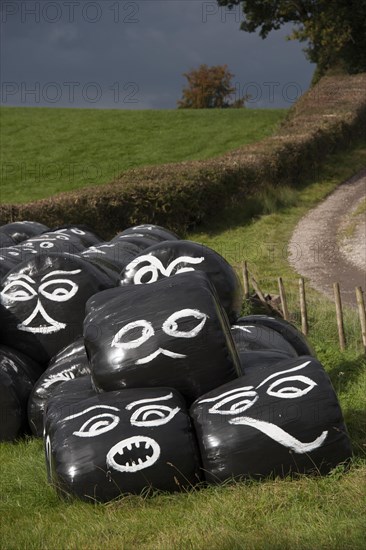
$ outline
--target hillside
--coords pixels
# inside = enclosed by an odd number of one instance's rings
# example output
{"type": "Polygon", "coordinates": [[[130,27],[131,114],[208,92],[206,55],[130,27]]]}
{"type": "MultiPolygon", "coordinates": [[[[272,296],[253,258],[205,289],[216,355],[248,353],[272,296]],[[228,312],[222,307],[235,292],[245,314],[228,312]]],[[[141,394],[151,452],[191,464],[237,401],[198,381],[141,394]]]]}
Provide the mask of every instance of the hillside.
{"type": "Polygon", "coordinates": [[[143,111],[31,108],[30,108],[2,108],[0,112],[1,120],[0,134],[1,154],[0,158],[3,169],[0,199],[2,203],[20,203],[47,197],[56,193],[109,182],[117,178],[119,174],[131,168],[175,162],[211,158],[246,144],[256,142],[273,133],[278,124],[285,116],[287,110],[187,110],[143,111]]]}

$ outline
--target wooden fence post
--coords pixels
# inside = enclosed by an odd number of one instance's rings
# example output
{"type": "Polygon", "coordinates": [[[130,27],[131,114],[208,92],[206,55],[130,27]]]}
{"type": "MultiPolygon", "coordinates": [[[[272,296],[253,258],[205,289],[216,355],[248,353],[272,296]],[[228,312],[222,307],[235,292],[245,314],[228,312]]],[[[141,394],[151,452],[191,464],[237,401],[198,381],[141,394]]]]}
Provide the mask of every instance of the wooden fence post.
{"type": "Polygon", "coordinates": [[[302,330],[303,333],[306,337],[308,334],[308,330],[307,309],[306,302],[305,287],[305,283],[303,278],[300,278],[299,281],[300,303],[301,318],[302,330]]]}
{"type": "Polygon", "coordinates": [[[288,308],[287,303],[287,299],[283,282],[282,277],[278,277],[278,284],[281,302],[282,312],[284,320],[288,320],[289,316],[288,308]]]}
{"type": "Polygon", "coordinates": [[[338,331],[339,341],[341,351],[345,351],[346,345],[345,333],[344,329],[343,314],[341,298],[340,289],[339,283],[334,283],[333,286],[334,294],[336,309],[336,314],[338,331]]]}
{"type": "Polygon", "coordinates": [[[366,319],[365,306],[363,292],[361,287],[356,287],[356,296],[359,314],[360,323],[361,325],[362,341],[364,349],[365,354],[366,352],[366,319]]]}

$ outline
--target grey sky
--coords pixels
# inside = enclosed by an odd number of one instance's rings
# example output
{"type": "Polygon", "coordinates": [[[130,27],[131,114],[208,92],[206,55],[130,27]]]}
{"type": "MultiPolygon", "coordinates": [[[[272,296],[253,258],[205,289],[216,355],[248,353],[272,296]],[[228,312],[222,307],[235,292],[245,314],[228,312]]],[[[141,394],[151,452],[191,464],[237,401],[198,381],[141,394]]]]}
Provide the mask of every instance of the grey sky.
{"type": "Polygon", "coordinates": [[[175,108],[185,82],[182,73],[205,63],[209,65],[227,64],[234,75],[238,92],[252,94],[249,107],[289,107],[296,98],[309,87],[314,67],[306,60],[300,44],[284,40],[291,27],[286,27],[262,40],[258,35],[245,33],[239,30],[241,16],[239,8],[231,12],[217,6],[216,1],[188,0],[105,0],[99,1],[77,0],[37,1],[0,0],[1,12],[1,99],[3,105],[141,109],[175,108]]]}

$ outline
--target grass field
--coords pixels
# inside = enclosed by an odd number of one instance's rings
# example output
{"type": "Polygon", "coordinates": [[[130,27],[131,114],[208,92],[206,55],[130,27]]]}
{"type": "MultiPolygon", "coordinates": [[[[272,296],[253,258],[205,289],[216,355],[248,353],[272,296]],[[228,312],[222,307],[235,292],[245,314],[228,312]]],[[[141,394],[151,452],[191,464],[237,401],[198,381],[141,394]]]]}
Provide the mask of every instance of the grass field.
{"type": "MultiPolygon", "coordinates": [[[[207,550],[267,548],[296,549],[322,548],[327,549],[364,548],[366,504],[366,364],[361,352],[360,332],[356,312],[346,309],[346,329],[349,346],[344,354],[338,350],[335,317],[332,304],[318,294],[309,290],[310,339],[329,374],[340,399],[355,451],[355,459],[347,474],[337,469],[332,475],[322,478],[301,477],[294,480],[276,480],[231,484],[174,495],[159,494],[151,498],[127,497],[109,505],[97,505],[60,501],[46,481],[42,442],[31,439],[14,444],[1,444],[0,449],[1,478],[0,547],[6,549],[64,549],[72,548],[95,549],[198,549],[207,550]]],[[[285,281],[291,311],[296,322],[298,315],[296,276],[287,263],[287,243],[295,225],[303,214],[342,181],[366,165],[366,143],[352,151],[338,156],[326,165],[315,183],[299,189],[268,190],[264,196],[242,203],[213,217],[207,225],[188,237],[213,247],[236,266],[246,259],[264,290],[277,293],[276,278],[281,274],[285,281]],[[259,203],[264,204],[264,210],[252,221],[251,214],[260,212],[259,203]]]]}
{"type": "Polygon", "coordinates": [[[210,158],[270,135],[286,114],[287,110],[198,110],[132,111],[31,108],[2,108],[0,112],[1,120],[0,135],[2,176],[0,190],[0,201],[5,203],[14,202],[24,202],[53,195],[59,192],[112,181],[123,171],[135,167],[180,161],[210,158]]]}

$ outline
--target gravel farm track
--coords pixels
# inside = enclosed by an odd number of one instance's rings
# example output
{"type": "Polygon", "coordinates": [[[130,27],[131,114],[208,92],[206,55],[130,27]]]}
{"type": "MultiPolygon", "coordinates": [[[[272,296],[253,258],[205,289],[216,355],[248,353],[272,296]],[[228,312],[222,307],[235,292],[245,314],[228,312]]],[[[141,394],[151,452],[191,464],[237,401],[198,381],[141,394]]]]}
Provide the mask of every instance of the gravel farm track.
{"type": "Polygon", "coordinates": [[[355,287],[360,286],[366,291],[366,211],[360,208],[366,197],[366,168],[350,179],[343,183],[322,202],[301,219],[294,231],[289,246],[289,262],[298,274],[309,279],[310,285],[317,290],[333,298],[333,283],[338,282],[341,288],[342,302],[347,305],[356,307],[355,287]],[[356,216],[357,210],[361,210],[360,214],[356,216]]]}

